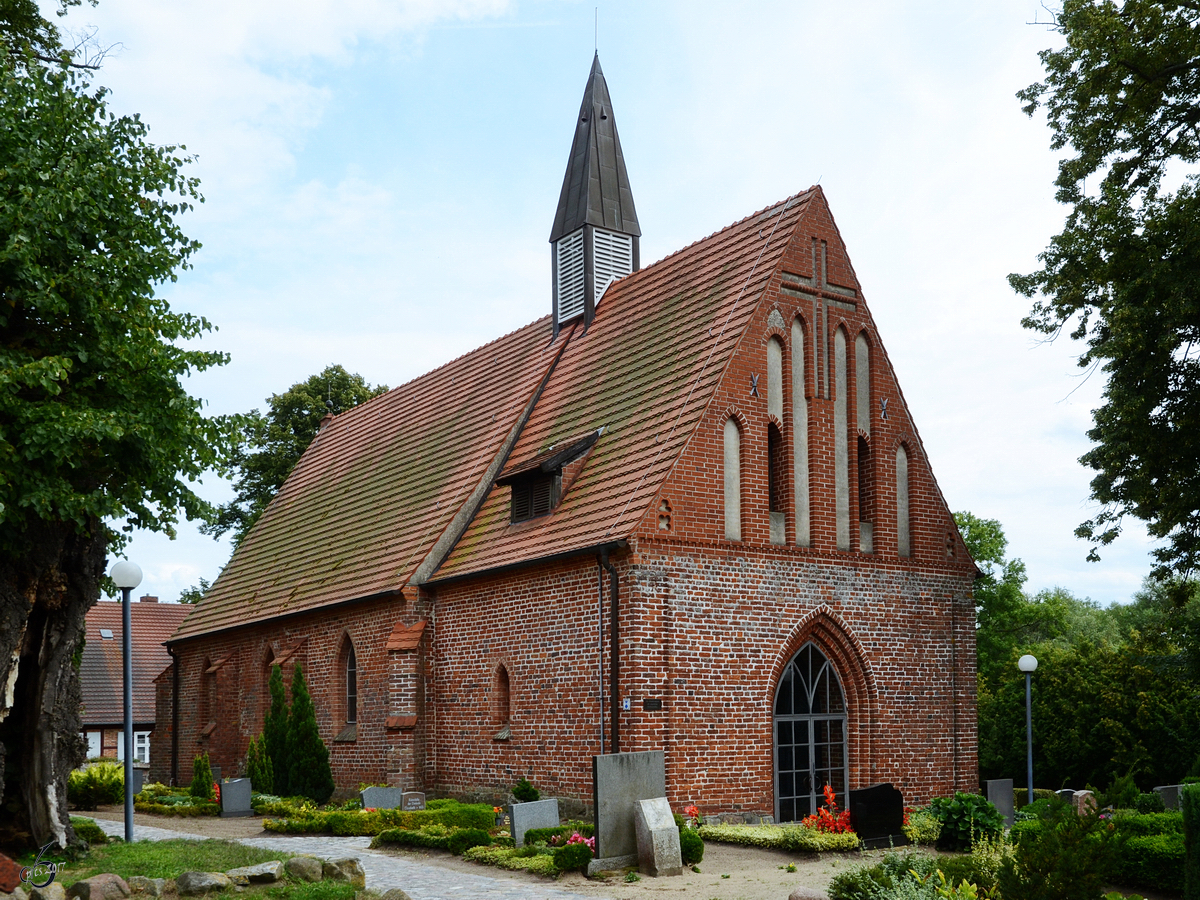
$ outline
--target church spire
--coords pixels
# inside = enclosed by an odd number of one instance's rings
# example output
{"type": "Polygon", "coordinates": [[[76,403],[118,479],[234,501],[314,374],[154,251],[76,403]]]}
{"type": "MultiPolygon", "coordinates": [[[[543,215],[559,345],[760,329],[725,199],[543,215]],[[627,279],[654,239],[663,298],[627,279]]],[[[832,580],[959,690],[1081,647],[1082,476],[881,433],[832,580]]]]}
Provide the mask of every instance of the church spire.
{"type": "Polygon", "coordinates": [[[586,324],[590,324],[600,298],[609,282],[639,269],[639,243],[640,231],[607,86],[597,53],[586,86],[550,238],[552,254],[554,329],[582,315],[586,324]]]}

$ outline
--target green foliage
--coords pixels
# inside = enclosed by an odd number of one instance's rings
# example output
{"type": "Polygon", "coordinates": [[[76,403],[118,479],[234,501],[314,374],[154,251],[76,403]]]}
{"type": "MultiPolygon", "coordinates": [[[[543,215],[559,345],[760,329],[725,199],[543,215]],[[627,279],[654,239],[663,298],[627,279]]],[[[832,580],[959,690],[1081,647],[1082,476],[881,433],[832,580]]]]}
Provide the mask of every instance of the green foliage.
{"type": "Polygon", "coordinates": [[[689,866],[699,864],[703,859],[705,847],[703,840],[697,831],[691,828],[685,827],[680,829],[680,846],[683,865],[689,866]]]}
{"type": "Polygon", "coordinates": [[[78,810],[95,810],[98,806],[122,803],[124,798],[124,766],[115,762],[99,762],[71,771],[68,777],[68,802],[78,810]]]}
{"type": "Polygon", "coordinates": [[[936,900],[940,897],[951,898],[972,897],[976,894],[968,887],[981,877],[970,857],[952,858],[937,858],[913,854],[904,855],[889,853],[877,864],[840,873],[833,878],[828,889],[829,900],[936,900]]]}
{"type": "Polygon", "coordinates": [[[446,848],[456,855],[461,855],[468,849],[479,846],[489,846],[492,842],[491,837],[485,829],[469,828],[456,830],[449,838],[446,848]]]}
{"type": "Polygon", "coordinates": [[[104,844],[108,842],[108,838],[104,831],[93,820],[80,817],[70,817],[70,823],[77,837],[85,841],[90,845],[104,844]]]}
{"type": "Polygon", "coordinates": [[[536,801],[540,799],[540,792],[523,776],[514,786],[512,791],[515,801],[519,803],[530,802],[536,801]]]}
{"type": "Polygon", "coordinates": [[[433,824],[416,829],[392,828],[381,831],[371,840],[370,848],[378,848],[390,845],[409,846],[449,850],[451,837],[462,830],[439,824],[433,824]]]}
{"type": "Polygon", "coordinates": [[[265,735],[261,734],[256,738],[252,738],[248,745],[246,771],[251,783],[252,789],[267,790],[273,789],[274,781],[274,772],[272,760],[266,748],[265,735]]]}
{"type": "Polygon", "coordinates": [[[255,408],[243,420],[242,439],[233,456],[232,463],[238,473],[235,479],[236,498],[221,507],[214,522],[201,528],[205,533],[220,535],[232,530],[234,547],[241,542],[271,501],[314,438],[326,413],[339,414],[387,391],[384,385],[372,387],[360,375],[347,373],[341,365],[331,365],[318,374],[294,385],[282,394],[272,395],[267,401],[270,411],[264,416],[255,408]]]}
{"type": "Polygon", "coordinates": [[[205,319],[174,311],[154,288],[175,278],[199,246],[184,235],[174,220],[200,198],[197,181],[180,173],[188,160],[174,147],[147,143],[148,126],[136,116],[116,116],[107,111],[105,89],[91,90],[69,69],[18,64],[8,56],[0,60],[0,296],[0,536],[0,546],[8,553],[27,553],[41,523],[65,523],[82,532],[102,528],[111,547],[120,547],[124,539],[101,522],[123,519],[125,526],[173,533],[180,511],[189,518],[206,518],[212,509],[191,487],[209,468],[221,468],[232,449],[237,420],[202,416],[200,401],[186,394],[180,379],[228,361],[225,354],[194,349],[194,341],[212,328],[205,319]]]}
{"type": "Polygon", "coordinates": [[[135,812],[176,817],[218,816],[221,810],[219,804],[210,800],[187,797],[174,798],[179,802],[134,802],[135,812]]]}
{"type": "Polygon", "coordinates": [[[325,803],[333,793],[335,787],[330,767],[328,750],[320,736],[313,705],[300,665],[297,664],[294,671],[291,708],[288,720],[287,741],[286,745],[289,769],[288,786],[292,793],[308,797],[319,803],[325,803]]]}
{"type": "Polygon", "coordinates": [[[480,846],[467,850],[463,855],[463,859],[516,871],[524,870],[537,875],[552,878],[557,877],[559,870],[555,864],[553,855],[549,853],[535,853],[531,855],[520,855],[531,848],[520,848],[484,847],[480,846]]]}
{"type": "Polygon", "coordinates": [[[936,845],[941,832],[942,822],[927,808],[914,809],[909,813],[907,823],[902,826],[903,832],[912,845],[936,845]]]}
{"type": "Polygon", "coordinates": [[[1140,792],[1131,774],[1126,774],[1115,778],[1107,791],[1098,795],[1098,800],[1101,806],[1110,806],[1117,809],[1131,809],[1135,807],[1140,792]]]}
{"type": "Polygon", "coordinates": [[[1200,900],[1200,785],[1187,785],[1180,790],[1180,809],[1182,814],[1185,851],[1184,873],[1185,879],[1184,896],[1185,900],[1200,900]]]}
{"type": "Polygon", "coordinates": [[[1135,515],[1163,545],[1155,551],[1158,575],[1194,573],[1200,561],[1200,490],[1193,465],[1200,456],[1200,361],[1194,349],[1200,336],[1200,299],[1194,281],[1200,254],[1200,193],[1196,174],[1186,174],[1175,193],[1164,189],[1164,175],[1189,169],[1200,157],[1194,110],[1200,97],[1200,7],[1176,0],[1064,0],[1054,19],[1063,45],[1040,53],[1047,79],[1018,93],[1028,115],[1045,108],[1055,150],[1071,149],[1059,163],[1056,198],[1070,208],[1063,227],[1040,256],[1041,269],[1028,275],[1009,275],[1011,287],[1027,297],[1038,297],[1023,325],[1053,337],[1064,329],[1087,346],[1078,359],[1080,367],[1101,366],[1107,377],[1102,406],[1093,411],[1094,426],[1087,435],[1097,445],[1080,459],[1095,471],[1090,493],[1103,509],[1075,533],[1094,542],[1091,556],[1118,536],[1122,516],[1135,515]]]}
{"type": "Polygon", "coordinates": [[[980,795],[958,792],[953,796],[932,799],[929,809],[931,815],[938,820],[941,826],[937,843],[940,849],[968,850],[976,839],[993,837],[1003,833],[1004,821],[1002,816],[994,805],[980,795]]]}
{"type": "Polygon", "coordinates": [[[206,579],[202,577],[198,581],[198,585],[184,589],[180,592],[179,601],[180,603],[196,605],[200,602],[211,587],[211,583],[206,579]]]}
{"type": "Polygon", "coordinates": [[[751,826],[747,825],[702,825],[696,830],[703,840],[798,852],[820,852],[831,851],[844,852],[858,849],[861,842],[854,832],[837,833],[823,832],[799,824],[778,826],[770,825],[751,826]]]}
{"type": "Polygon", "coordinates": [[[486,831],[494,825],[494,813],[491,806],[480,804],[463,804],[453,801],[436,809],[413,811],[393,809],[343,811],[339,810],[321,810],[300,805],[290,801],[277,801],[260,808],[276,810],[264,815],[278,815],[288,809],[287,818],[266,818],[263,824],[265,830],[283,834],[306,834],[377,835],[389,829],[399,828],[415,830],[437,824],[449,827],[480,829],[486,831]]]}
{"type": "Polygon", "coordinates": [[[565,839],[570,837],[573,833],[577,832],[586,838],[594,836],[594,823],[572,820],[563,825],[551,828],[529,829],[524,834],[524,845],[543,844],[550,844],[554,838],[565,839]]]}
{"type": "Polygon", "coordinates": [[[1022,898],[1026,900],[1099,900],[1120,849],[1121,841],[1107,823],[1094,813],[1079,816],[1069,804],[1059,800],[1052,802],[1038,829],[1019,832],[1012,858],[1005,860],[1000,869],[998,883],[1002,896],[1022,898]]]}
{"type": "Polygon", "coordinates": [[[265,717],[262,737],[267,756],[271,764],[274,788],[272,793],[281,797],[289,796],[290,761],[287,742],[288,726],[288,711],[285,694],[281,666],[273,665],[269,676],[268,687],[271,700],[271,705],[265,717]]]}
{"type": "Polygon", "coordinates": [[[203,800],[212,800],[214,796],[214,781],[210,763],[207,752],[195,756],[193,766],[193,776],[190,787],[190,792],[193,797],[203,800]]]}
{"type": "Polygon", "coordinates": [[[1169,834],[1183,834],[1184,825],[1182,812],[1172,811],[1143,814],[1131,811],[1120,811],[1113,816],[1112,823],[1120,834],[1128,836],[1147,836],[1169,834]]]}
{"type": "Polygon", "coordinates": [[[554,849],[553,858],[555,867],[561,871],[585,871],[593,856],[591,849],[584,843],[565,844],[554,849]]]}
{"type": "Polygon", "coordinates": [[[1182,892],[1184,888],[1185,843],[1182,833],[1142,835],[1129,838],[1122,846],[1113,869],[1113,882],[1124,886],[1144,888],[1159,891],[1182,892]]]}

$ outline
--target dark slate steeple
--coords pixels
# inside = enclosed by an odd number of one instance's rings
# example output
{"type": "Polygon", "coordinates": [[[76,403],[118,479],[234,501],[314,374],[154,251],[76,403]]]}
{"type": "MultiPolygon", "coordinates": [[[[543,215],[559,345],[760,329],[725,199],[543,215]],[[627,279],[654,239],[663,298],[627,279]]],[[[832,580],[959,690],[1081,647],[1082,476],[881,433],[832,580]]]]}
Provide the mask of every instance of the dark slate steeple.
{"type": "Polygon", "coordinates": [[[581,315],[590,325],[598,300],[611,280],[639,269],[639,239],[641,235],[607,86],[596,54],[585,90],[550,239],[552,251],[554,330],[581,315]]]}

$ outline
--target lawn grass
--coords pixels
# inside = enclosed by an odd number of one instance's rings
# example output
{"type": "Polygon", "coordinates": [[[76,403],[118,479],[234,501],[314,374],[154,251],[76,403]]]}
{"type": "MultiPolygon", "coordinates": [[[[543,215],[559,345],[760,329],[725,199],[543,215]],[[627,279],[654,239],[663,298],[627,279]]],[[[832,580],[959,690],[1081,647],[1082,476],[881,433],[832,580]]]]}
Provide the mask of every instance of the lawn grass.
{"type": "MultiPolygon", "coordinates": [[[[232,868],[251,865],[271,860],[282,860],[294,855],[217,840],[177,840],[137,841],[130,844],[118,842],[93,847],[84,858],[66,863],[56,880],[68,887],[75,882],[102,873],[114,873],[124,878],[137,875],[155,878],[174,878],[187,871],[222,872],[232,868]]],[[[279,896],[298,896],[293,893],[279,896]]]]}

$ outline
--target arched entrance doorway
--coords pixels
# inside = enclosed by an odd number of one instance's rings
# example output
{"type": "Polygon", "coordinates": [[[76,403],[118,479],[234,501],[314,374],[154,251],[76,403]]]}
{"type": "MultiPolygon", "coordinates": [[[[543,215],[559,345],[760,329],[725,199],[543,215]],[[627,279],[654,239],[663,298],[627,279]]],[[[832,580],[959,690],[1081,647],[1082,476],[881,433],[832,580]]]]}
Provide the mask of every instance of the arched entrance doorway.
{"type": "Polygon", "coordinates": [[[813,813],[823,802],[823,788],[827,783],[837,793],[840,806],[845,807],[848,780],[847,711],[840,680],[826,656],[812,643],[806,643],[788,663],[777,687],[773,721],[775,760],[775,815],[778,822],[795,821],[813,813]]]}

